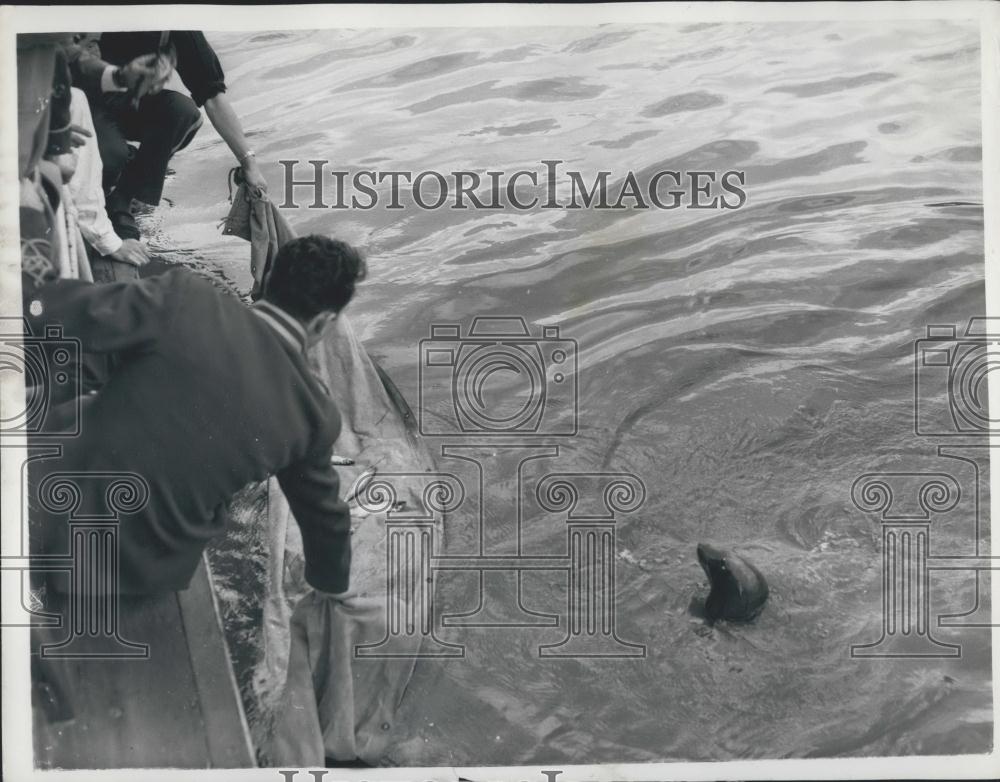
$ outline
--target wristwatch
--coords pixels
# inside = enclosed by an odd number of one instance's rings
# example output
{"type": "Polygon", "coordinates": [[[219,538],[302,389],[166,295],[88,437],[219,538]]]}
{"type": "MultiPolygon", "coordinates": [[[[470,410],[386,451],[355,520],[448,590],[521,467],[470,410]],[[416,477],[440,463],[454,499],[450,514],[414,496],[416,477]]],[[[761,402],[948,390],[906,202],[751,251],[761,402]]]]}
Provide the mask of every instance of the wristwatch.
{"type": "Polygon", "coordinates": [[[124,71],[119,65],[112,72],[112,80],[116,87],[121,88],[127,88],[127,83],[124,71]]]}

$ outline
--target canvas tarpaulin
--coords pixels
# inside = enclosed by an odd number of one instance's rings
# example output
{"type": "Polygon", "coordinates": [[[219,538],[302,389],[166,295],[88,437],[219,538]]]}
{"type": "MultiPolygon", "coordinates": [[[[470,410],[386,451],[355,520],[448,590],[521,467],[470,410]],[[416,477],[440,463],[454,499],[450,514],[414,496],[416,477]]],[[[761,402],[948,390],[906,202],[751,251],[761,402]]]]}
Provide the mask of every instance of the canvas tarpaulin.
{"type": "MultiPolygon", "coordinates": [[[[440,530],[441,521],[428,514],[424,500],[434,463],[410,426],[409,411],[357,339],[346,316],[333,321],[309,357],[317,376],[326,385],[342,416],[343,428],[334,448],[335,455],[355,464],[338,466],[342,491],[352,502],[352,567],[350,592],[341,600],[313,592],[305,582],[302,540],[287,503],[274,479],[268,482],[266,534],[267,557],[261,652],[252,681],[258,716],[254,732],[262,762],[270,765],[323,766],[325,758],[381,764],[393,739],[396,711],[411,675],[422,638],[420,631],[406,636],[392,651],[396,656],[380,656],[377,645],[386,637],[388,616],[411,616],[427,607],[414,604],[427,597],[430,587],[412,582],[413,576],[387,567],[386,519],[393,516],[427,519],[440,530]],[[367,644],[369,657],[356,651],[367,644]]],[[[224,232],[250,240],[255,288],[258,292],[279,246],[296,235],[272,202],[240,183],[224,232]]]]}

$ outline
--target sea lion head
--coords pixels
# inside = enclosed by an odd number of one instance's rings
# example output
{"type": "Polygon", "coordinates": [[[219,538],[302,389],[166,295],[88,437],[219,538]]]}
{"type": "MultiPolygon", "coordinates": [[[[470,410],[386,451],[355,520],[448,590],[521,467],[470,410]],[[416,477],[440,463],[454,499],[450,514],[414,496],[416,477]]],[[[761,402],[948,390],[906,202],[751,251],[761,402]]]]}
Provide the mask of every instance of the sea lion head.
{"type": "Polygon", "coordinates": [[[769,589],[763,574],[753,565],[738,555],[705,543],[700,543],[697,548],[698,559],[710,582],[711,590],[705,605],[705,615],[709,621],[723,620],[744,622],[753,620],[761,611],[769,595],[769,589]]]}

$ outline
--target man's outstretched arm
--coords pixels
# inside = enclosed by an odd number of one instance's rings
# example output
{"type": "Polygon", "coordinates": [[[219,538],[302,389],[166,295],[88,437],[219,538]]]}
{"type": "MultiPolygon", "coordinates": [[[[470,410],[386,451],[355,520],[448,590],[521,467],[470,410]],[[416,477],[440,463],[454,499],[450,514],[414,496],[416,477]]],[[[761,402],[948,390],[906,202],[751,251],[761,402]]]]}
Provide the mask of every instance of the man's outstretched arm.
{"type": "Polygon", "coordinates": [[[351,528],[349,507],[339,496],[339,478],[330,463],[330,452],[299,462],[278,473],[277,478],[301,531],[306,564],[305,579],[314,589],[327,593],[343,593],[349,588],[351,556],[351,528]]]}
{"type": "Polygon", "coordinates": [[[224,93],[220,93],[205,101],[206,112],[210,121],[232,152],[243,170],[244,176],[249,186],[267,191],[267,183],[258,166],[255,155],[248,145],[240,120],[224,93]]]}

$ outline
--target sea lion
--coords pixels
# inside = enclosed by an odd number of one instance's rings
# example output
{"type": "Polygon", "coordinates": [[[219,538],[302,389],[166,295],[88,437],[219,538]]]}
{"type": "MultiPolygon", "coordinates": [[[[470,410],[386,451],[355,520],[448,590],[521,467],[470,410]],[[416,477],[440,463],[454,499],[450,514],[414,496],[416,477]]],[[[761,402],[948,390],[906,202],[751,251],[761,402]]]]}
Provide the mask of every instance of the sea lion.
{"type": "Polygon", "coordinates": [[[705,614],[710,623],[720,619],[729,621],[746,622],[752,621],[762,610],[769,594],[769,588],[763,575],[755,566],[736,554],[702,543],[697,548],[698,559],[710,582],[711,590],[705,604],[705,614]]]}

